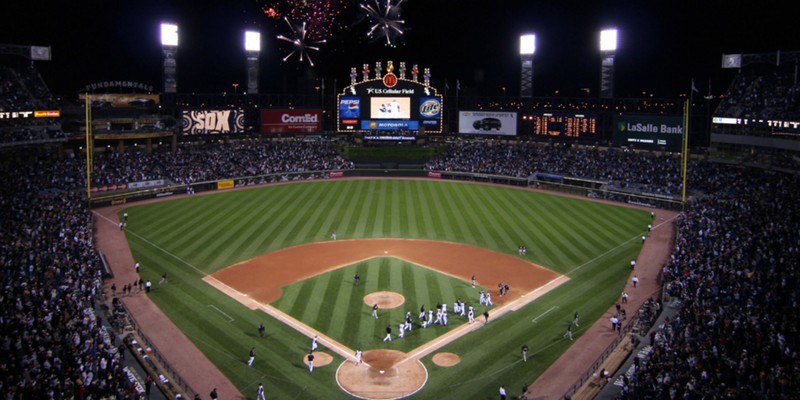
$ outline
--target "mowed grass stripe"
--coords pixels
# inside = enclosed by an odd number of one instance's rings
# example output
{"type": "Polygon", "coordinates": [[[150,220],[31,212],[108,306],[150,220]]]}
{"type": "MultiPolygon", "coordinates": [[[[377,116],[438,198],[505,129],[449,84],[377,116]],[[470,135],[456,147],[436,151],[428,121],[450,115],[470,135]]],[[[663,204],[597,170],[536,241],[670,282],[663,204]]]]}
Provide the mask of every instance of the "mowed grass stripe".
{"type": "Polygon", "coordinates": [[[306,223],[301,223],[302,228],[296,236],[303,237],[320,238],[317,240],[329,240],[331,230],[328,225],[325,225],[325,220],[333,217],[336,210],[336,206],[339,200],[337,196],[341,193],[341,187],[334,185],[330,185],[329,182],[321,182],[317,191],[322,195],[312,201],[316,202],[313,206],[308,207],[308,211],[312,213],[305,219],[306,223]]]}
{"type": "MultiPolygon", "coordinates": [[[[445,207],[442,203],[440,195],[443,188],[438,185],[426,185],[424,192],[424,200],[430,209],[432,218],[430,222],[434,228],[435,236],[446,241],[454,241],[455,235],[449,222],[445,220],[445,207]]],[[[445,183],[443,186],[449,185],[451,183],[445,183]]]]}
{"type": "Polygon", "coordinates": [[[480,246],[490,240],[490,236],[485,224],[481,222],[479,218],[480,202],[472,185],[458,185],[456,188],[456,197],[461,200],[458,204],[461,210],[467,210],[461,216],[470,227],[470,240],[465,242],[476,246],[480,246]]]}
{"type": "Polygon", "coordinates": [[[269,221],[265,214],[269,213],[273,207],[265,196],[259,196],[259,198],[250,198],[248,201],[249,207],[243,207],[237,212],[229,216],[230,221],[225,221],[231,224],[227,231],[215,238],[203,248],[197,252],[197,256],[203,259],[209,259],[208,264],[217,265],[233,258],[240,259],[248,259],[254,254],[258,254],[260,249],[264,249],[264,241],[260,238],[264,236],[265,228],[269,221]],[[230,234],[231,231],[240,233],[236,235],[230,234]]]}
{"type": "Polygon", "coordinates": [[[417,199],[416,190],[417,186],[407,185],[401,185],[403,203],[404,207],[399,208],[398,214],[405,215],[402,220],[403,226],[402,232],[405,237],[412,238],[416,238],[420,236],[419,226],[418,222],[419,214],[418,212],[421,207],[416,200],[417,199]]]}
{"type": "Polygon", "coordinates": [[[370,180],[368,181],[364,181],[364,186],[361,191],[361,195],[365,197],[363,205],[358,216],[358,221],[353,232],[353,237],[358,238],[369,237],[368,230],[370,234],[374,231],[370,230],[373,228],[372,221],[374,218],[376,208],[377,198],[382,195],[376,191],[377,184],[376,181],[370,180]]]}
{"type": "Polygon", "coordinates": [[[464,213],[458,211],[465,209],[463,206],[464,204],[458,194],[458,188],[462,185],[448,185],[444,186],[440,185],[436,188],[441,190],[441,194],[438,198],[442,199],[445,206],[446,218],[450,221],[450,225],[454,233],[453,241],[464,243],[475,243],[475,238],[472,232],[474,228],[468,225],[464,213]]]}

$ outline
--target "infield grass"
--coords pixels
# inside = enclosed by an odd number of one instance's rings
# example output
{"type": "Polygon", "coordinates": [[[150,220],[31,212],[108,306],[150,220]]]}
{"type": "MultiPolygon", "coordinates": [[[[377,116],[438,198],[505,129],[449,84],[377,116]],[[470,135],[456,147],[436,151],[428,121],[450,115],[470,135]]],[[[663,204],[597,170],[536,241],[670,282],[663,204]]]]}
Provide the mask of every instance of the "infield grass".
{"type": "MultiPolygon", "coordinates": [[[[508,314],[441,349],[458,354],[462,360],[456,367],[440,368],[430,362],[430,356],[422,360],[429,372],[429,383],[414,398],[471,399],[496,398],[498,386],[505,385],[515,397],[523,385],[530,383],[572,343],[561,338],[575,311],[581,314],[582,327],[574,331],[577,337],[616,301],[629,275],[629,263],[641,251],[641,238],[651,220],[648,212],[513,188],[443,181],[383,180],[376,179],[293,183],[206,195],[128,208],[129,220],[126,232],[135,260],[141,263],[143,277],[157,283],[164,271],[170,276],[167,285],[155,285],[150,297],[249,398],[255,398],[255,386],[263,381],[270,398],[309,398],[340,399],[351,398],[335,386],[335,368],[343,359],[334,353],[334,364],[309,374],[302,362],[311,340],[259,311],[251,311],[200,280],[205,275],[260,254],[305,243],[328,240],[334,229],[340,239],[367,238],[409,238],[451,241],[516,255],[518,245],[527,245],[529,260],[570,277],[570,281],[520,310],[508,314]],[[531,361],[522,365],[519,348],[525,343],[530,347],[531,361]],[[257,347],[256,363],[250,369],[245,365],[249,348],[257,347]],[[263,321],[267,327],[267,338],[259,338],[256,327],[263,321]]],[[[345,321],[350,310],[339,311],[335,304],[349,304],[354,293],[335,289],[311,292],[299,282],[295,301],[277,300],[276,306],[290,309],[311,326],[323,327],[357,344],[361,334],[374,338],[385,326],[353,334],[336,325],[345,321]]],[[[330,273],[352,278],[351,270],[330,273]]],[[[374,262],[392,263],[400,260],[385,258],[374,262]]],[[[415,288],[424,281],[413,279],[415,288]]],[[[344,268],[366,268],[362,264],[344,268]]]]}

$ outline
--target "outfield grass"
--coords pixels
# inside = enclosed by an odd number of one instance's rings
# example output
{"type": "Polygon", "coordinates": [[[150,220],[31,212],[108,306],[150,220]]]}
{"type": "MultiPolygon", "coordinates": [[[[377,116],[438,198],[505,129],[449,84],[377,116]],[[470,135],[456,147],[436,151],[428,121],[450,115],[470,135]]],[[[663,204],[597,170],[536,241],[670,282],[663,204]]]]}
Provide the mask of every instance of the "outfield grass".
{"type": "MultiPolygon", "coordinates": [[[[437,181],[377,180],[345,180],[296,183],[200,196],[125,209],[130,216],[126,233],[135,259],[143,265],[142,275],[156,282],[165,270],[169,275],[169,284],[155,288],[150,297],[248,397],[254,398],[256,384],[261,380],[272,398],[350,398],[335,387],[334,373],[342,358],[334,354],[334,366],[316,369],[310,377],[301,360],[311,341],[259,311],[252,311],[202,282],[201,277],[232,264],[285,247],[326,240],[335,229],[340,239],[387,237],[444,240],[515,254],[520,243],[527,245],[529,260],[571,277],[570,281],[532,304],[503,317],[442,349],[462,356],[459,366],[441,369],[430,362],[430,356],[423,360],[429,371],[429,384],[414,398],[495,398],[502,383],[516,396],[521,386],[531,382],[571,344],[561,338],[575,311],[579,311],[585,324],[575,332],[577,336],[615,302],[629,275],[629,263],[641,250],[641,237],[651,219],[648,212],[512,188],[437,181]],[[533,360],[523,367],[518,352],[523,343],[530,347],[533,360]],[[248,350],[256,345],[257,360],[252,368],[245,366],[248,350]],[[259,338],[256,328],[261,321],[267,325],[268,338],[259,338]]],[[[275,305],[290,308],[311,326],[334,326],[330,307],[309,307],[301,301],[282,304],[280,298],[275,305]]],[[[324,290],[334,296],[338,290],[324,290]]]]}

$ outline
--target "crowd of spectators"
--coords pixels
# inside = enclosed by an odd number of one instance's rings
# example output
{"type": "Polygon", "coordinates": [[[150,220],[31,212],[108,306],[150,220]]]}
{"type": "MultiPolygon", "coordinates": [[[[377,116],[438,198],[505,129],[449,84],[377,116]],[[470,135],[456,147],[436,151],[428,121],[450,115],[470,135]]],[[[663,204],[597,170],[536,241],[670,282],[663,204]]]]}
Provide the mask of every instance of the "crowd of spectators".
{"type": "Polygon", "coordinates": [[[7,159],[0,166],[0,260],[0,276],[3,289],[0,298],[0,397],[7,399],[48,399],[129,398],[129,384],[121,369],[122,354],[114,343],[115,335],[106,328],[96,308],[102,301],[102,284],[101,265],[93,244],[92,221],[83,195],[54,189],[62,185],[60,164],[47,161],[15,163],[7,159]]]}
{"type": "MultiPolygon", "coordinates": [[[[530,142],[508,143],[496,141],[458,141],[450,145],[447,150],[425,164],[428,170],[491,174],[527,178],[539,173],[553,174],[563,176],[588,179],[606,182],[610,189],[636,189],[641,192],[674,196],[681,194],[681,159],[679,155],[666,153],[662,154],[651,152],[629,152],[614,148],[604,150],[591,146],[554,145],[530,142]]],[[[692,162],[692,168],[700,163],[692,162]]]]}
{"type": "Polygon", "coordinates": [[[199,143],[188,142],[179,144],[176,153],[166,148],[155,149],[149,153],[141,149],[120,153],[111,151],[97,154],[94,161],[92,187],[124,184],[140,181],[165,179],[177,184],[188,184],[221,179],[245,177],[294,172],[352,169],[355,165],[340,156],[329,142],[292,140],[278,141],[262,141],[254,139],[245,139],[224,143],[215,141],[199,143]]]}
{"type": "MultiPolygon", "coordinates": [[[[746,125],[715,125],[715,133],[744,135],[751,136],[771,136],[775,134],[775,129],[758,122],[769,120],[776,120],[790,122],[800,122],[800,84],[797,80],[793,65],[779,68],[771,67],[769,73],[754,73],[742,72],[735,77],[714,113],[715,117],[721,117],[732,118],[751,121],[746,125]]],[[[779,129],[780,132],[796,133],[798,129],[795,125],[792,129],[779,129]]],[[[797,138],[796,134],[778,136],[785,139],[797,138]]]]}
{"type": "Polygon", "coordinates": [[[800,179],[795,175],[752,169],[736,170],[714,176],[723,184],[713,195],[695,200],[678,221],[678,236],[671,260],[663,269],[664,290],[668,299],[677,299],[680,305],[678,313],[655,330],[650,339],[653,350],[648,361],[642,363],[632,378],[631,398],[659,398],[680,399],[713,398],[792,399],[800,392],[800,359],[798,355],[800,320],[794,311],[800,300],[800,242],[796,234],[800,216],[800,179]]]}

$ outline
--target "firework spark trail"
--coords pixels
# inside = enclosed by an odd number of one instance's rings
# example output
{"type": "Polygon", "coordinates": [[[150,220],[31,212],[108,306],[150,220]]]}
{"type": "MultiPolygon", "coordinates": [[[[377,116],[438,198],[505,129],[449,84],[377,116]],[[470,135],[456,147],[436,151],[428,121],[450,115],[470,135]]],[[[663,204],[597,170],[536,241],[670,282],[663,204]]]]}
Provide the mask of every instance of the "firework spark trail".
{"type": "Polygon", "coordinates": [[[384,41],[386,46],[395,47],[398,39],[402,38],[404,34],[404,26],[405,22],[401,17],[401,5],[406,0],[385,0],[383,3],[379,0],[361,2],[360,7],[365,14],[366,19],[370,21],[371,26],[366,35],[375,41],[379,40],[384,41]]]}
{"type": "Polygon", "coordinates": [[[314,68],[314,64],[310,56],[309,51],[319,51],[318,44],[322,44],[326,42],[326,40],[307,41],[307,25],[304,21],[298,28],[289,21],[288,17],[284,17],[285,22],[289,27],[291,31],[291,38],[283,35],[278,35],[277,39],[288,42],[292,45],[292,50],[288,55],[283,58],[284,62],[288,61],[293,55],[297,54],[300,62],[303,63],[306,59],[310,66],[314,68]]]}

